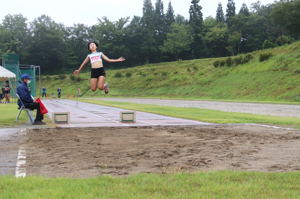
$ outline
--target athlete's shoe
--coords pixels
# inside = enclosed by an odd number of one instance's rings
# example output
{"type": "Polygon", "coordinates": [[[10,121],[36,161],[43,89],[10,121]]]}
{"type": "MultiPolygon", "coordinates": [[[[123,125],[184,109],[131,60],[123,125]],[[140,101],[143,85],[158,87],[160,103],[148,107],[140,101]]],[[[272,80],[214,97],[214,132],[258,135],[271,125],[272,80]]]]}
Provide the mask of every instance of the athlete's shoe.
{"type": "Polygon", "coordinates": [[[46,125],[46,123],[41,121],[34,121],[33,125],[46,125]]]}
{"type": "Polygon", "coordinates": [[[108,83],[105,83],[104,86],[104,90],[105,94],[108,94],[109,92],[109,88],[108,83]]]}

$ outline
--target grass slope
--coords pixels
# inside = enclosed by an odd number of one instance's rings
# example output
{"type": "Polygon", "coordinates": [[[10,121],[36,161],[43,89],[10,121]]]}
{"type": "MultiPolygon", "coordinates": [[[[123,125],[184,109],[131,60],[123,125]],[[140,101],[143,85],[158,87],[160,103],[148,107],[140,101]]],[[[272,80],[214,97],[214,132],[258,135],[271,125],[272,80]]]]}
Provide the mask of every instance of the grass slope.
{"type": "Polygon", "coordinates": [[[163,198],[181,199],[188,198],[192,199],[209,198],[228,198],[232,199],[239,198],[249,199],[258,198],[299,198],[300,193],[299,172],[281,173],[240,172],[223,171],[212,172],[189,174],[182,173],[161,175],[149,174],[141,174],[123,178],[103,177],[92,179],[51,179],[32,177],[27,177],[22,179],[18,179],[11,177],[0,177],[0,199],[14,199],[16,198],[29,199],[37,198],[50,199],[54,198],[59,199],[70,199],[119,198],[126,199],[139,198],[143,199],[152,198],[158,199],[163,198]]]}
{"type": "MultiPolygon", "coordinates": [[[[107,80],[110,84],[111,90],[110,96],[170,97],[205,99],[219,99],[228,100],[232,99],[239,100],[300,102],[300,41],[293,44],[266,50],[253,52],[250,54],[254,57],[249,63],[229,67],[227,66],[215,68],[212,63],[219,60],[226,60],[226,58],[217,58],[181,61],[170,62],[140,66],[125,69],[107,70],[107,80]],[[259,60],[260,54],[272,53],[272,57],[265,61],[261,62],[259,60]]],[[[77,88],[81,88],[82,92],[89,91],[84,96],[102,95],[98,92],[94,93],[88,90],[89,84],[89,72],[80,74],[80,80],[71,80],[69,75],[46,76],[43,81],[44,86],[48,88],[49,93],[56,94],[56,88],[61,87],[65,97],[73,96],[77,93],[77,88]]]]}

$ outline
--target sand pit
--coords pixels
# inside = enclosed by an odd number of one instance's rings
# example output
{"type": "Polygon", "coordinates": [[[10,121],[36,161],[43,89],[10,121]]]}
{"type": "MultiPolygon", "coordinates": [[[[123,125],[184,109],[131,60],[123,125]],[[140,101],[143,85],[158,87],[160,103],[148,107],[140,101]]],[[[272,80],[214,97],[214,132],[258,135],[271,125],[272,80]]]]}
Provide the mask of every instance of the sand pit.
{"type": "Polygon", "coordinates": [[[268,171],[272,172],[289,171],[300,171],[300,132],[296,130],[277,129],[247,125],[225,126],[173,127],[146,127],[82,128],[71,128],[37,129],[29,130],[22,144],[26,149],[27,158],[26,165],[26,175],[56,177],[86,178],[104,175],[121,176],[139,173],[154,173],[191,172],[213,170],[268,171]]]}

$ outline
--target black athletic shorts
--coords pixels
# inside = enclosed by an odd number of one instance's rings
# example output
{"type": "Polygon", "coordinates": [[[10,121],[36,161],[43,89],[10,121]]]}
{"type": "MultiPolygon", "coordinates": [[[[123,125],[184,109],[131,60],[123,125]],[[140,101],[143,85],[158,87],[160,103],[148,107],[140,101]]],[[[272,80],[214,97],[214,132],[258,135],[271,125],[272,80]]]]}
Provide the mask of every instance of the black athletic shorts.
{"type": "Polygon", "coordinates": [[[97,78],[101,76],[104,76],[105,78],[106,74],[104,68],[105,67],[101,67],[99,68],[92,68],[91,71],[91,78],[97,78]]]}

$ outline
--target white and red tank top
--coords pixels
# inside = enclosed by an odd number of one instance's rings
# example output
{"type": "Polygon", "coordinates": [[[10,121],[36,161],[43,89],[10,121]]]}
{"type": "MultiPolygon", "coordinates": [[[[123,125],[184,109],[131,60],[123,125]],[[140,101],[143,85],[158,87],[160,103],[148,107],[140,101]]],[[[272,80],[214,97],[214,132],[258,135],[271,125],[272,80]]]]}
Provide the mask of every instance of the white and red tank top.
{"type": "Polygon", "coordinates": [[[89,57],[91,65],[92,65],[92,68],[99,68],[99,66],[102,66],[102,52],[95,52],[90,54],[86,57],[89,57]]]}

